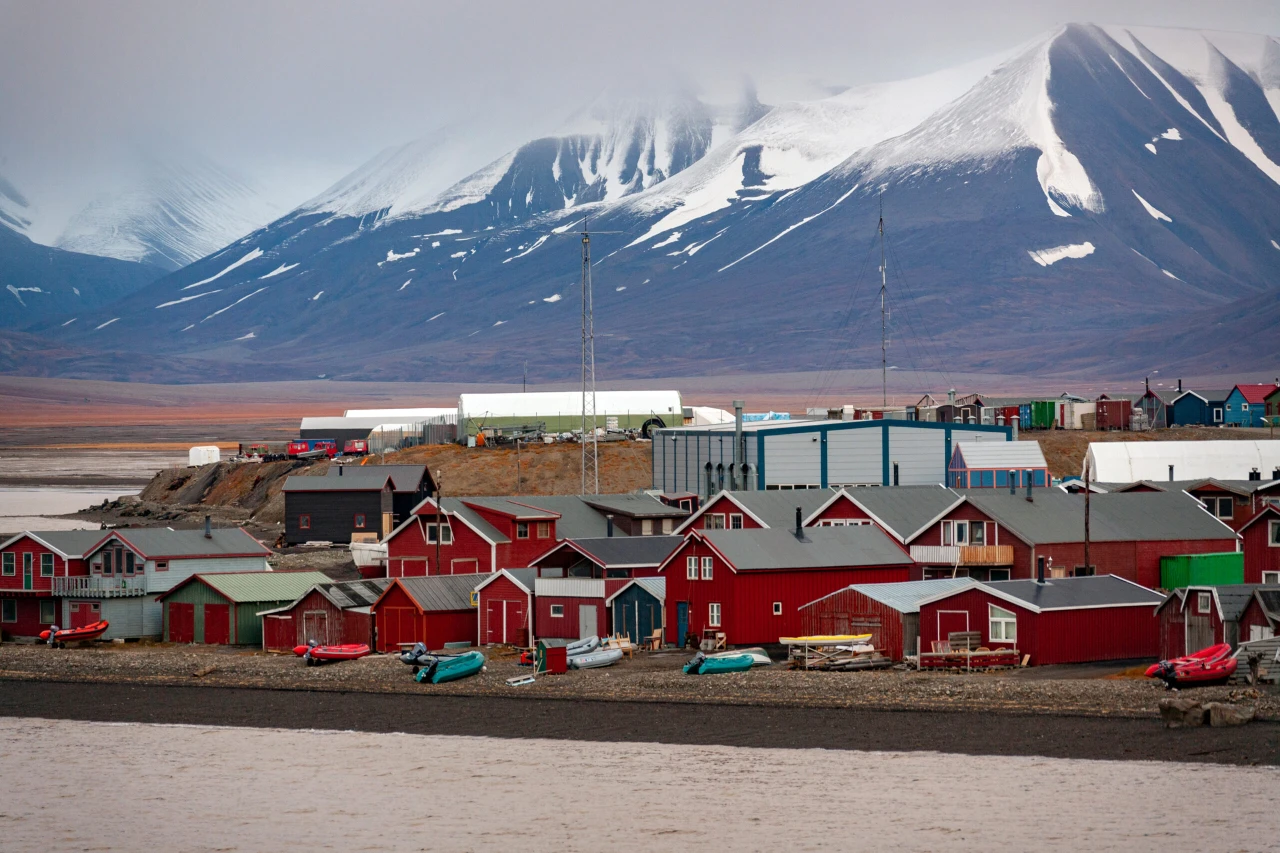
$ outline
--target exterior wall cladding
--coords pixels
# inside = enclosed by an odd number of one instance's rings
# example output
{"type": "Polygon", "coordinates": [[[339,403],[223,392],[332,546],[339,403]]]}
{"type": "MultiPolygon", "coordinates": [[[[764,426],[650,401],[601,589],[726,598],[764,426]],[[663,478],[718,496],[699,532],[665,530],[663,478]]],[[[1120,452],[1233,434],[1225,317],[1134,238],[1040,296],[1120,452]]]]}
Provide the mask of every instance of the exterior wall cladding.
{"type": "MultiPolygon", "coordinates": [[[[518,538],[517,520],[510,516],[495,512],[483,507],[472,507],[473,510],[498,531],[508,538],[510,542],[498,546],[500,563],[494,570],[505,568],[520,568],[529,566],[532,561],[553,547],[557,540],[556,521],[550,518],[545,521],[548,526],[548,535],[539,539],[537,533],[538,522],[531,519],[528,523],[528,532],[525,539],[518,538]]],[[[532,497],[530,503],[537,502],[532,497]]]]}
{"type": "Polygon", "coordinates": [[[682,602],[688,605],[688,631],[699,636],[707,629],[724,632],[729,643],[735,645],[776,643],[780,637],[802,634],[802,622],[797,607],[854,583],[897,582],[910,580],[910,559],[904,554],[902,567],[810,569],[776,571],[754,570],[735,573],[704,542],[690,541],[681,546],[663,572],[667,591],[665,618],[667,641],[682,645],[684,638],[679,636],[679,610],[682,602]],[[712,580],[688,580],[686,571],[687,556],[713,557],[712,580]],[[720,605],[720,626],[710,625],[710,606],[713,602],[720,605]],[[774,602],[781,602],[782,614],[773,615],[774,602]]]}
{"type": "MultiPolygon", "coordinates": [[[[372,617],[368,614],[338,608],[317,591],[313,590],[285,615],[263,617],[264,648],[271,651],[288,651],[311,640],[323,645],[363,643],[373,646],[372,617]]],[[[258,607],[259,611],[269,608],[258,607]]]]}
{"type": "Polygon", "coordinates": [[[423,613],[402,589],[393,585],[375,605],[374,613],[377,635],[377,650],[383,652],[398,652],[398,644],[422,642],[431,650],[441,650],[446,642],[476,641],[476,616],[472,609],[423,613]]]}
{"type": "Polygon", "coordinates": [[[352,533],[357,531],[354,525],[355,514],[364,514],[366,526],[357,532],[381,534],[383,503],[382,493],[376,491],[336,492],[286,492],[285,527],[286,541],[293,544],[309,541],[328,541],[344,544],[350,542],[352,533]],[[310,517],[310,529],[300,528],[300,518],[303,514],[310,517]]]}
{"type": "Polygon", "coordinates": [[[478,642],[484,644],[514,641],[521,645],[531,645],[528,630],[531,595],[523,591],[504,574],[488,584],[478,593],[478,642]],[[503,637],[503,625],[497,622],[505,612],[512,621],[520,620],[522,626],[515,632],[512,625],[507,625],[507,637],[503,637]],[[497,604],[493,608],[495,625],[490,625],[489,617],[491,606],[497,604]],[[509,603],[504,609],[503,602],[509,603]]]}
{"type": "Polygon", "coordinates": [[[1263,611],[1256,598],[1253,598],[1242,613],[1239,621],[1238,638],[1241,643],[1253,639],[1254,629],[1260,629],[1264,634],[1270,630],[1274,636],[1274,630],[1263,611]]]}
{"type": "Polygon", "coordinates": [[[538,638],[554,638],[575,640],[580,638],[579,606],[593,606],[596,610],[596,634],[608,634],[607,612],[603,598],[598,599],[574,597],[564,597],[541,595],[535,599],[535,630],[538,638]],[[563,616],[553,617],[550,610],[553,605],[563,607],[563,616]]]}
{"type": "Polygon", "coordinates": [[[1159,625],[1152,607],[1114,607],[1042,612],[1038,614],[980,590],[968,590],[938,601],[923,605],[920,614],[921,647],[928,650],[934,640],[946,640],[945,632],[958,629],[945,626],[941,612],[967,613],[968,630],[980,632],[982,644],[992,648],[1012,647],[1031,656],[1030,665],[1044,665],[1130,659],[1148,659],[1156,657],[1159,649],[1159,625]],[[1017,641],[1013,643],[994,641],[990,639],[989,604],[1015,613],[1017,618],[1017,641]]]}
{"type": "Polygon", "coordinates": [[[1244,531],[1243,536],[1244,566],[1244,582],[1250,584],[1261,584],[1263,572],[1280,572],[1280,546],[1271,546],[1269,542],[1270,528],[1273,518],[1263,518],[1244,531]]]}
{"type": "Polygon", "coordinates": [[[453,536],[453,542],[439,546],[440,564],[436,563],[436,545],[425,541],[422,527],[416,523],[408,525],[394,537],[388,540],[388,576],[394,578],[446,574],[490,573],[500,568],[509,568],[518,566],[499,565],[503,555],[503,545],[493,546],[457,518],[452,518],[450,525],[453,536]]]}
{"type": "Polygon", "coordinates": [[[872,633],[872,645],[893,660],[902,660],[904,653],[904,644],[909,646],[908,652],[914,653],[915,630],[907,631],[907,622],[914,628],[918,623],[918,614],[905,614],[881,602],[871,599],[859,592],[845,589],[800,612],[803,635],[830,635],[872,633]],[[909,632],[912,636],[908,644],[906,636],[909,632]]]}

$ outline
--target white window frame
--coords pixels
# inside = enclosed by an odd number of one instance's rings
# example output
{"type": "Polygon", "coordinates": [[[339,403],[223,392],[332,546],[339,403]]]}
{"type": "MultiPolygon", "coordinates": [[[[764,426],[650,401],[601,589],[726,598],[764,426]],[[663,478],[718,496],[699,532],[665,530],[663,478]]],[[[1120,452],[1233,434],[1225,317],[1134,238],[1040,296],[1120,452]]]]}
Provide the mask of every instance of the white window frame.
{"type": "Polygon", "coordinates": [[[1196,613],[1199,615],[1211,613],[1213,608],[1212,601],[1212,594],[1209,592],[1197,592],[1196,613]]]}
{"type": "Polygon", "coordinates": [[[982,521],[970,521],[968,534],[969,538],[969,544],[978,548],[977,538],[974,534],[975,530],[981,530],[982,541],[981,546],[987,546],[986,527],[986,523],[982,521]]]}
{"type": "Polygon", "coordinates": [[[703,519],[703,530],[720,530],[725,529],[726,517],[726,513],[707,513],[703,519]],[[717,520],[718,524],[713,524],[712,520],[717,520]]]}
{"type": "Polygon", "coordinates": [[[1250,411],[1250,403],[1244,402],[1246,403],[1242,403],[1241,408],[1242,413],[1250,411]]]}
{"type": "Polygon", "coordinates": [[[1269,547],[1280,547],[1280,520],[1269,520],[1269,547]]]}
{"type": "Polygon", "coordinates": [[[701,579],[709,581],[713,579],[713,558],[709,556],[703,556],[701,559],[701,579]]]}
{"type": "Polygon", "coordinates": [[[549,614],[551,618],[564,618],[564,604],[551,604],[549,607],[549,614]]]}
{"type": "Polygon", "coordinates": [[[774,601],[772,607],[772,612],[774,616],[781,616],[783,608],[782,602],[778,601],[774,601]]]}
{"type": "Polygon", "coordinates": [[[653,535],[653,519],[641,519],[641,535],[653,535]]]}
{"type": "Polygon", "coordinates": [[[40,577],[54,577],[55,569],[56,562],[54,554],[47,552],[41,554],[40,567],[40,577]],[[46,561],[47,563],[47,572],[46,569],[46,561]]]}
{"type": "Polygon", "coordinates": [[[661,530],[663,535],[668,535],[672,533],[674,525],[673,522],[673,518],[662,518],[661,530]]]}
{"type": "Polygon", "coordinates": [[[551,533],[550,532],[551,529],[550,522],[544,521],[540,521],[536,523],[536,534],[538,539],[545,539],[550,538],[551,533]]]}
{"type": "Polygon", "coordinates": [[[733,513],[729,515],[729,529],[739,530],[744,528],[744,516],[740,513],[733,513]]]}
{"type": "Polygon", "coordinates": [[[967,520],[948,520],[943,522],[943,530],[942,537],[944,546],[965,546],[969,545],[969,526],[970,522],[967,520]],[[959,536],[960,531],[964,531],[964,541],[960,541],[959,536]]]}
{"type": "Polygon", "coordinates": [[[1262,583],[1265,585],[1280,585],[1280,571],[1262,571],[1262,583]]]}
{"type": "Polygon", "coordinates": [[[451,545],[453,541],[451,526],[448,522],[435,522],[426,525],[427,533],[427,544],[435,544],[438,537],[440,545],[451,545]]]}
{"type": "Polygon", "coordinates": [[[717,602],[713,602],[708,604],[708,626],[716,628],[721,627],[722,613],[721,608],[721,604],[717,602]]]}
{"type": "Polygon", "coordinates": [[[1214,423],[1223,423],[1223,409],[1220,407],[1213,407],[1213,419],[1212,419],[1214,423]]]}
{"type": "Polygon", "coordinates": [[[993,604],[989,604],[989,622],[988,635],[991,643],[1017,643],[1017,613],[993,604]]]}
{"type": "Polygon", "coordinates": [[[16,556],[14,552],[5,552],[0,559],[0,572],[3,576],[10,577],[16,575],[16,556]]]}
{"type": "Polygon", "coordinates": [[[686,560],[686,579],[690,581],[696,581],[698,577],[698,558],[695,556],[688,556],[686,560]]]}
{"type": "Polygon", "coordinates": [[[530,538],[530,526],[528,521],[516,521],[516,539],[521,540],[526,540],[530,538]]]}

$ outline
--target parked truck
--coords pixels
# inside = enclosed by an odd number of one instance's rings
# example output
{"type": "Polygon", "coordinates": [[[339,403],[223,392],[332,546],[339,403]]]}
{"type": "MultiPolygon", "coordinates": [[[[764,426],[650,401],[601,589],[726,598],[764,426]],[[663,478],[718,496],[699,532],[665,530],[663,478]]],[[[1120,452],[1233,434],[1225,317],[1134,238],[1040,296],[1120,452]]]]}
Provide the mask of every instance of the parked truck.
{"type": "Polygon", "coordinates": [[[332,458],[338,455],[339,451],[336,439],[299,439],[292,441],[288,444],[287,455],[291,458],[299,459],[332,458]]]}

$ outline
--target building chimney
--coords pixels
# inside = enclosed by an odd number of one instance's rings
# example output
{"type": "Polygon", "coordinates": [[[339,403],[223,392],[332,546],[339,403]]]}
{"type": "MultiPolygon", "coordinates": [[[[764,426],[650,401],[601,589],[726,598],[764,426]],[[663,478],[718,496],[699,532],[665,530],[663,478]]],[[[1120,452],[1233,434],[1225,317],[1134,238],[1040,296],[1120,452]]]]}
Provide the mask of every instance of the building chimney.
{"type": "Polygon", "coordinates": [[[1178,378],[1177,383],[1177,391],[1180,395],[1181,394],[1183,390],[1182,385],[1182,380],[1178,378]]]}
{"type": "MultiPolygon", "coordinates": [[[[741,471],[745,461],[745,455],[743,443],[743,412],[746,402],[742,400],[734,400],[733,404],[735,415],[735,433],[733,459],[735,464],[731,470],[741,471]]],[[[737,489],[738,484],[734,482],[732,486],[737,489]]],[[[745,481],[741,487],[745,488],[745,481]]]]}
{"type": "Polygon", "coordinates": [[[950,388],[948,392],[948,404],[953,405],[955,404],[956,396],[956,392],[954,388],[950,388]]]}
{"type": "Polygon", "coordinates": [[[1032,472],[1028,470],[1025,472],[1026,484],[1026,500],[1029,502],[1033,502],[1032,483],[1033,479],[1032,472]]]}
{"type": "Polygon", "coordinates": [[[1008,471],[1009,485],[1009,490],[1011,495],[1016,495],[1017,481],[1018,483],[1017,476],[1018,474],[1017,470],[1012,469],[1008,471]]]}
{"type": "Polygon", "coordinates": [[[900,486],[900,470],[898,462],[895,461],[891,463],[892,471],[892,486],[900,486]]]}
{"type": "Polygon", "coordinates": [[[612,537],[614,533],[614,523],[612,514],[606,514],[606,523],[607,537],[612,537]]]}
{"type": "Polygon", "coordinates": [[[1168,481],[1173,482],[1175,478],[1175,466],[1171,463],[1168,467],[1168,481]]]}
{"type": "Polygon", "coordinates": [[[802,522],[802,508],[797,506],[795,509],[795,517],[796,523],[795,534],[797,539],[803,541],[804,537],[802,522]]]}
{"type": "Polygon", "coordinates": [[[1261,481],[1261,473],[1257,467],[1252,468],[1248,476],[1249,481],[1261,481]]]}
{"type": "Polygon", "coordinates": [[[1013,441],[1019,440],[1019,436],[1020,416],[1016,415],[1010,419],[1012,430],[1011,437],[1013,441]]]}
{"type": "Polygon", "coordinates": [[[207,539],[212,539],[211,516],[207,515],[206,514],[204,522],[204,537],[207,539]]]}
{"type": "Polygon", "coordinates": [[[1045,583],[1045,557],[1037,557],[1037,583],[1041,584],[1045,583]]]}
{"type": "Polygon", "coordinates": [[[1276,467],[1273,471],[1271,477],[1272,481],[1280,480],[1280,467],[1276,467]]]}
{"type": "Polygon", "coordinates": [[[340,465],[337,466],[338,471],[338,475],[339,477],[343,476],[344,472],[344,467],[346,466],[340,465]]]}

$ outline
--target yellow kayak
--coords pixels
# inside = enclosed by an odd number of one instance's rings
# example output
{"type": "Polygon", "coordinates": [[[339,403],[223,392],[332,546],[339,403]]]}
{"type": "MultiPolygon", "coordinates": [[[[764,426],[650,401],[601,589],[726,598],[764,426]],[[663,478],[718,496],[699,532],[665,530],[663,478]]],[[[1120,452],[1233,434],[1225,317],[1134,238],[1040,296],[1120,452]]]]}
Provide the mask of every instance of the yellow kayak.
{"type": "Polygon", "coordinates": [[[839,645],[849,644],[854,645],[868,643],[872,640],[872,634],[861,634],[859,635],[818,635],[795,637],[784,637],[779,639],[780,644],[788,645],[792,644],[803,645],[839,645]]]}

